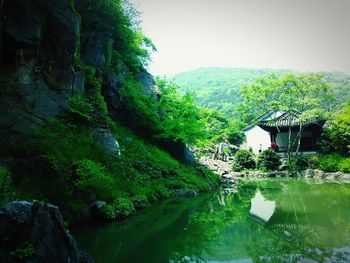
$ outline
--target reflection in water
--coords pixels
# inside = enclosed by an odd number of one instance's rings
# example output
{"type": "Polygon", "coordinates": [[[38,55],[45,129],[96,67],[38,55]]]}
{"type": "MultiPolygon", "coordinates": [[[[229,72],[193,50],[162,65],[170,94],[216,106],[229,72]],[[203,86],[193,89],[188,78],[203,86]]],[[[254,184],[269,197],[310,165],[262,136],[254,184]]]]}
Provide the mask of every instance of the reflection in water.
{"type": "Polygon", "coordinates": [[[350,262],[349,252],[350,242],[350,185],[342,184],[316,184],[312,182],[289,180],[272,180],[244,181],[240,183],[234,191],[228,194],[222,192],[207,194],[191,200],[171,201],[156,205],[150,209],[124,222],[98,226],[90,226],[77,230],[76,234],[80,247],[91,253],[97,262],[285,262],[302,262],[306,259],[318,262],[350,262]]]}
{"type": "Polygon", "coordinates": [[[264,223],[268,222],[271,217],[275,211],[276,205],[275,201],[269,201],[264,198],[260,191],[261,190],[258,190],[255,195],[253,199],[251,200],[251,204],[250,215],[258,219],[264,223]]]}

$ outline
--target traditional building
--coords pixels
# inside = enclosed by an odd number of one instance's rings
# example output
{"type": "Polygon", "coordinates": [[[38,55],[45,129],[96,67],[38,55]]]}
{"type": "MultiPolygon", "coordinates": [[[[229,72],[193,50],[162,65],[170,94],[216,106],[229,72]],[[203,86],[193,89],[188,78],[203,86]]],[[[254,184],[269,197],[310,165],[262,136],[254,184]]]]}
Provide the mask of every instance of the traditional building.
{"type": "Polygon", "coordinates": [[[276,111],[260,117],[256,123],[256,124],[248,126],[243,130],[246,137],[246,146],[252,149],[254,153],[259,153],[260,150],[265,150],[271,148],[272,143],[278,146],[278,152],[287,152],[289,139],[289,127],[291,130],[291,136],[292,150],[297,149],[297,135],[301,128],[301,137],[299,151],[302,153],[313,153],[317,151],[317,143],[323,126],[325,121],[317,119],[314,119],[306,121],[301,121],[299,117],[301,113],[294,111],[286,112],[276,111]]]}

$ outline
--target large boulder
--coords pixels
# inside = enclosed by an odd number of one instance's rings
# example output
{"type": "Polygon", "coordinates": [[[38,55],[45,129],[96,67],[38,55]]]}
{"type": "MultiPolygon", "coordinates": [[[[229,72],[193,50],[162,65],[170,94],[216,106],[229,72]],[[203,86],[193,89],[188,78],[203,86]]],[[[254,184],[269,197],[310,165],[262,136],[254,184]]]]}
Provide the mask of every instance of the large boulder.
{"type": "Polygon", "coordinates": [[[50,204],[36,202],[32,203],[24,201],[17,201],[10,203],[0,210],[0,262],[28,262],[37,263],[42,262],[59,263],[63,262],[80,263],[92,263],[93,261],[90,256],[78,249],[75,240],[64,228],[64,221],[58,208],[50,204]],[[26,254],[20,253],[26,250],[26,254]]]}
{"type": "Polygon", "coordinates": [[[166,151],[174,158],[185,164],[193,164],[197,162],[195,156],[191,150],[190,150],[186,144],[180,141],[176,142],[171,140],[167,140],[163,139],[164,140],[159,140],[155,142],[159,147],[166,151]]]}
{"type": "Polygon", "coordinates": [[[93,138],[105,149],[107,153],[111,154],[120,155],[120,147],[118,142],[112,134],[110,130],[105,128],[97,128],[93,130],[93,138]]]}

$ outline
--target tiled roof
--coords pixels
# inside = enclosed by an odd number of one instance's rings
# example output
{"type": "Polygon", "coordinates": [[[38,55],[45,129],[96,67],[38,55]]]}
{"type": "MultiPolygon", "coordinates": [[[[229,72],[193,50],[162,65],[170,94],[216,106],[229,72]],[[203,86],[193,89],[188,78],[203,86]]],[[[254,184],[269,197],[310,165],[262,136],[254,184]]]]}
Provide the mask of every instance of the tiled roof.
{"type": "Polygon", "coordinates": [[[262,120],[258,122],[259,127],[260,126],[269,127],[289,127],[289,123],[293,126],[298,126],[302,125],[303,126],[312,124],[316,124],[321,126],[325,123],[324,122],[319,120],[320,119],[313,119],[305,121],[301,121],[297,118],[302,114],[296,111],[289,111],[291,112],[286,112],[284,113],[280,116],[276,118],[268,120],[262,120]]]}

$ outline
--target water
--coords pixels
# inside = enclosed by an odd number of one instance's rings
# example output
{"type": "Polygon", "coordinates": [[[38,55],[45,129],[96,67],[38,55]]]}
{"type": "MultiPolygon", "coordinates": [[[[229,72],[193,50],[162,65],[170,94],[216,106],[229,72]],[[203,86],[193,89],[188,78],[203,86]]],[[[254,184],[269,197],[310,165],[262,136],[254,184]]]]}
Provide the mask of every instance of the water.
{"type": "Polygon", "coordinates": [[[265,179],[257,181],[248,181],[239,185],[236,189],[207,194],[188,200],[175,200],[164,202],[123,222],[100,225],[92,225],[81,227],[75,231],[79,247],[92,255],[96,262],[233,262],[350,262],[350,184],[322,183],[292,179],[265,179]]]}

